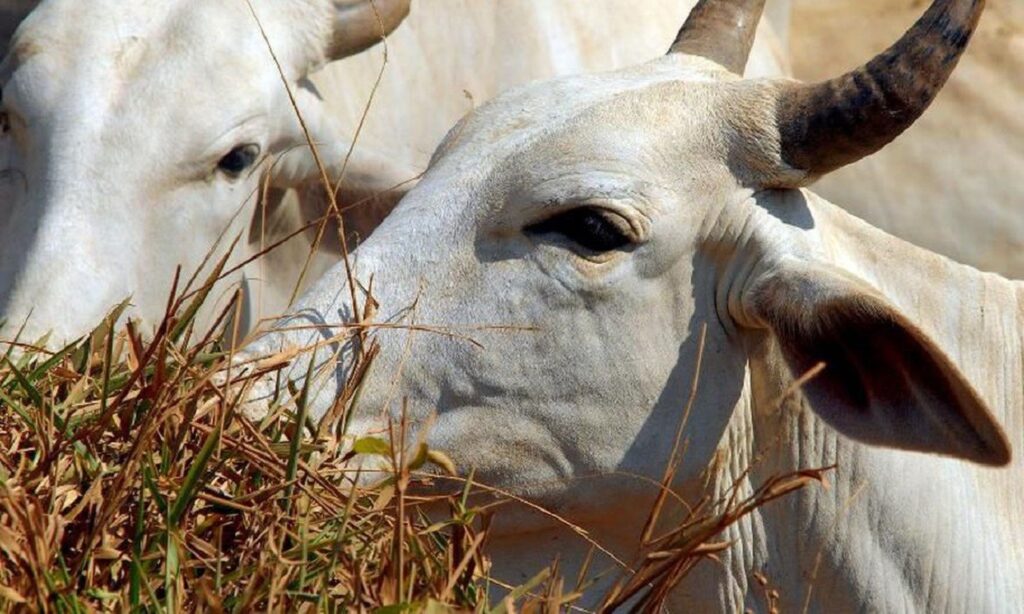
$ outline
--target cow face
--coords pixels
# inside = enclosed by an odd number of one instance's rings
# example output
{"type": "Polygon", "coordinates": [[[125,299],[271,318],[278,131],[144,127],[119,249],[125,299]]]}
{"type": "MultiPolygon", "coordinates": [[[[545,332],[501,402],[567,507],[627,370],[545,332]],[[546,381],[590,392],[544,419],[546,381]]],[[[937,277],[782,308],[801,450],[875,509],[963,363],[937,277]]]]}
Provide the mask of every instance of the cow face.
{"type": "MultiPolygon", "coordinates": [[[[115,304],[131,296],[134,314],[151,323],[161,316],[175,267],[194,272],[221,236],[218,253],[248,224],[261,187],[260,179],[273,156],[306,143],[284,84],[289,83],[316,139],[321,126],[319,100],[301,79],[310,70],[379,39],[382,25],[395,27],[409,2],[382,2],[371,23],[366,20],[367,3],[318,1],[288,3],[287,8],[270,2],[104,2],[51,1],[42,4],[20,25],[0,72],[2,91],[0,150],[0,322],[8,322],[0,333],[9,336],[27,321],[23,342],[52,329],[51,343],[73,338],[95,324],[115,304]],[[369,37],[352,34],[353,21],[363,24],[369,37]],[[276,53],[281,72],[268,51],[268,41],[276,53]]],[[[302,169],[287,163],[284,182],[299,180],[302,169]]]]}
{"type": "MultiPolygon", "coordinates": [[[[460,466],[475,467],[482,482],[587,506],[590,482],[573,482],[582,475],[647,473],[667,456],[691,383],[703,324],[711,324],[704,350],[709,370],[742,374],[745,361],[720,324],[713,237],[721,236],[721,213],[751,198],[726,156],[740,127],[730,125],[737,82],[710,63],[673,57],[634,73],[569,79],[511,93],[462,120],[441,146],[425,178],[350,259],[362,291],[369,288],[380,307],[374,321],[391,326],[372,333],[382,348],[363,392],[354,431],[364,433],[382,425],[385,415],[397,416],[403,398],[415,423],[429,427],[430,444],[454,452],[460,466]],[[570,485],[580,486],[571,499],[561,496],[570,485]],[[408,332],[409,324],[421,324],[427,332],[408,332]]],[[[337,267],[310,290],[296,315],[280,325],[284,330],[261,341],[250,353],[269,353],[281,345],[306,346],[339,332],[328,327],[312,333],[307,326],[349,321],[353,314],[344,266],[337,267]]],[[[338,370],[318,378],[314,415],[326,415],[345,378],[350,345],[340,342],[320,349],[325,371],[335,368],[328,358],[341,354],[338,370]]],[[[689,422],[694,429],[721,433],[739,389],[708,390],[689,422]]],[[[707,461],[718,441],[695,443],[688,454],[707,461]]]]}
{"type": "MultiPolygon", "coordinates": [[[[351,259],[360,311],[368,289],[379,306],[374,322],[382,326],[370,336],[383,348],[364,387],[353,432],[370,433],[405,410],[433,446],[452,451],[460,466],[475,468],[480,481],[545,500],[576,517],[607,499],[608,481],[618,479],[624,497],[651,490],[627,475],[657,476],[669,457],[701,356],[705,379],[686,422],[687,468],[696,472],[708,466],[739,403],[754,403],[747,372],[752,350],[769,329],[788,342],[783,357],[797,377],[825,359],[837,366],[807,396],[826,419],[851,436],[877,444],[941,452],[993,463],[1005,462],[1005,441],[979,398],[939,350],[865,284],[827,266],[828,244],[815,227],[814,213],[798,190],[761,190],[751,185],[770,174],[773,182],[787,181],[792,171],[778,162],[778,132],[772,130],[773,83],[740,81],[698,58],[669,57],[632,73],[570,79],[514,92],[474,113],[451,132],[421,183],[351,259]],[[897,424],[915,396],[948,399],[950,406],[929,409],[951,432],[900,431],[897,424]],[[872,355],[907,355],[911,381],[902,389],[890,388],[884,374],[871,372],[872,355]],[[845,346],[830,337],[863,335],[892,340],[893,348],[845,346]]],[[[340,265],[308,292],[296,315],[248,352],[256,355],[320,343],[313,415],[326,416],[347,376],[346,362],[352,351],[344,331],[329,326],[354,320],[345,267],[340,265]]],[[[298,359],[294,376],[305,375],[308,362],[298,359]]]]}
{"type": "MultiPolygon", "coordinates": [[[[360,435],[380,429],[403,413],[431,445],[448,451],[483,483],[535,498],[576,520],[607,512],[611,492],[620,502],[652,491],[642,478],[660,477],[682,423],[687,449],[680,477],[686,483],[710,465],[731,419],[768,409],[798,378],[824,361],[826,368],[803,389],[807,407],[845,435],[871,444],[951,455],[993,465],[1009,461],[1008,441],[976,392],[934,342],[866,282],[844,269],[823,223],[821,206],[798,186],[891,140],[893,118],[884,114],[872,126],[871,96],[853,92],[857,106],[824,98],[836,89],[800,90],[791,82],[742,79],[705,58],[678,53],[629,71],[561,80],[510,92],[463,120],[440,146],[425,177],[367,242],[308,292],[295,315],[248,351],[249,356],[317,346],[311,406],[315,418],[329,417],[349,376],[355,341],[347,324],[373,313],[359,346],[381,348],[362,386],[350,431],[360,435]],[[830,152],[823,129],[848,117],[856,114],[866,131],[862,141],[844,133],[830,152]],[[699,367],[704,380],[686,409],[699,367]],[[798,108],[812,117],[786,118],[798,108]],[[807,98],[827,108],[807,108],[807,98]]],[[[252,393],[254,413],[265,409],[278,385],[264,380],[252,393]]],[[[706,45],[707,36],[685,28],[679,39],[706,45]]],[[[305,377],[311,363],[301,357],[291,376],[305,377]]],[[[705,14],[729,3],[704,4],[705,14]]]]}

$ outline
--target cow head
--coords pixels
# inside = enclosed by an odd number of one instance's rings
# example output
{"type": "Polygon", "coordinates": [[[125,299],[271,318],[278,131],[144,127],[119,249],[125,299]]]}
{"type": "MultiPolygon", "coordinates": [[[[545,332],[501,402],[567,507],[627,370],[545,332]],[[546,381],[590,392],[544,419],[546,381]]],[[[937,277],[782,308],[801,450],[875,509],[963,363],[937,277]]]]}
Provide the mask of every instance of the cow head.
{"type": "MultiPolygon", "coordinates": [[[[299,150],[307,142],[282,79],[290,85],[314,141],[339,140],[305,76],[323,64],[367,48],[399,24],[408,11],[409,0],[306,0],[284,3],[259,0],[143,2],[48,0],[33,9],[12,38],[0,71],[0,322],[7,321],[0,334],[7,337],[27,322],[23,342],[52,329],[54,343],[77,336],[96,324],[111,306],[131,296],[135,315],[151,322],[160,318],[175,267],[181,265],[187,274],[195,270],[222,234],[221,251],[249,222],[262,185],[260,179],[278,154],[299,150]],[[275,51],[281,72],[267,48],[275,51]]],[[[274,183],[291,186],[314,172],[310,155],[293,155],[275,167],[274,183]]],[[[6,29],[22,13],[12,10],[1,14],[6,29]]]]}
{"type": "MultiPolygon", "coordinates": [[[[311,409],[316,417],[328,415],[350,374],[349,359],[356,345],[381,347],[362,386],[351,431],[366,434],[405,410],[433,446],[446,450],[484,483],[541,499],[573,518],[606,509],[612,480],[618,501],[650,486],[629,476],[659,476],[672,447],[700,359],[704,378],[688,418],[687,472],[707,468],[739,403],[772,403],[773,391],[751,387],[751,363],[774,366],[788,374],[780,390],[822,360],[828,365],[804,390],[808,405],[843,434],[873,444],[952,455],[994,465],[1008,461],[1007,439],[964,377],[927,336],[871,286],[838,266],[815,219],[821,210],[802,185],[885,145],[919,116],[945,81],[979,16],[981,2],[938,0],[901,42],[862,68],[824,84],[739,79],[761,2],[708,0],[698,5],[668,56],[626,71],[557,80],[509,92],[462,120],[439,147],[424,178],[368,241],[306,294],[297,312],[247,353],[264,354],[317,345],[311,409]],[[366,304],[377,306],[363,339],[344,326],[367,314],[366,304]]],[[[252,394],[259,404],[280,387],[267,380],[252,394]]],[[[292,377],[304,377],[310,361],[299,358],[292,377]]]]}

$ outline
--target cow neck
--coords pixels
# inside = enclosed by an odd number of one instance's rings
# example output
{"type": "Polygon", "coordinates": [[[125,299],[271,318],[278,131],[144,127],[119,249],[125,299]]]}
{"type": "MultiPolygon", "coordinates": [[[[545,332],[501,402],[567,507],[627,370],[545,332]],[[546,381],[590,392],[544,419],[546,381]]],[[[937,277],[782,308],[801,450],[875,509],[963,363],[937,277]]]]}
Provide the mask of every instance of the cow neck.
{"type": "Polygon", "coordinates": [[[999,611],[1004,604],[1024,598],[1024,537],[1015,526],[1024,513],[1024,495],[1019,486],[1024,480],[1024,416],[1021,284],[958,264],[886,234],[808,192],[807,203],[834,263],[871,283],[944,350],[980,393],[1009,436],[1015,457],[1011,467],[995,470],[937,456],[871,448],[840,436],[818,418],[797,394],[778,400],[794,380],[767,334],[750,355],[750,405],[739,405],[733,429],[750,429],[752,446],[744,454],[754,460],[747,482],[754,487],[774,475],[800,469],[835,465],[829,488],[813,487],[768,506],[737,525],[727,538],[740,538],[716,573],[729,575],[717,605],[726,608],[741,603],[758,611],[765,608],[751,574],[761,571],[781,594],[783,611],[907,610],[908,604],[921,611],[999,611]]]}

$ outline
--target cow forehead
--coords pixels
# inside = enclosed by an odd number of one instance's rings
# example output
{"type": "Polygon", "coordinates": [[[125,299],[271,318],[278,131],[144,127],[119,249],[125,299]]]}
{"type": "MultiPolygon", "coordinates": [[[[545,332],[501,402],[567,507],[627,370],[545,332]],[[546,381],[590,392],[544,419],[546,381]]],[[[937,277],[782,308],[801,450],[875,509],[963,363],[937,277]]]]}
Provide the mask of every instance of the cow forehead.
{"type": "Polygon", "coordinates": [[[276,100],[282,93],[281,81],[264,41],[244,2],[131,2],[119,11],[107,0],[91,3],[60,0],[42,6],[18,35],[9,64],[14,79],[4,85],[6,103],[27,120],[39,147],[58,137],[51,145],[65,150],[71,145],[82,156],[124,147],[130,142],[133,149],[148,143],[152,154],[178,152],[177,157],[193,158],[204,153],[213,141],[243,121],[269,114],[268,100],[276,100]]]}
{"type": "Polygon", "coordinates": [[[542,173],[552,164],[584,163],[587,157],[613,159],[617,150],[634,153],[629,143],[620,140],[625,132],[657,139],[667,124],[677,124],[687,119],[703,121],[703,110],[714,103],[714,83],[735,79],[716,66],[698,58],[672,57],[652,62],[639,68],[594,75],[569,77],[512,90],[470,114],[452,129],[435,154],[433,165],[450,169],[472,169],[476,175],[485,167],[514,167],[518,175],[542,173]]]}
{"type": "Polygon", "coordinates": [[[15,42],[15,52],[22,57],[40,52],[56,55],[74,55],[97,52],[101,59],[118,50],[128,39],[163,40],[175,37],[183,42],[193,39],[206,37],[219,26],[218,21],[233,17],[237,20],[245,3],[213,2],[205,3],[194,0],[180,0],[165,2],[154,0],[140,0],[127,3],[110,0],[91,0],[85,3],[73,0],[53,0],[43,4],[26,20],[15,42]]]}
{"type": "Polygon", "coordinates": [[[269,40],[288,69],[294,71],[295,49],[315,49],[329,27],[328,13],[314,2],[296,1],[280,6],[266,0],[252,0],[253,10],[243,1],[175,0],[134,0],[128,3],[117,0],[52,0],[43,4],[26,20],[14,41],[6,69],[10,71],[41,54],[59,75],[99,73],[115,82],[131,81],[136,74],[144,72],[177,72],[199,79],[220,65],[219,75],[228,75],[241,64],[264,65],[271,63],[265,42],[253,13],[257,14],[269,40]]]}

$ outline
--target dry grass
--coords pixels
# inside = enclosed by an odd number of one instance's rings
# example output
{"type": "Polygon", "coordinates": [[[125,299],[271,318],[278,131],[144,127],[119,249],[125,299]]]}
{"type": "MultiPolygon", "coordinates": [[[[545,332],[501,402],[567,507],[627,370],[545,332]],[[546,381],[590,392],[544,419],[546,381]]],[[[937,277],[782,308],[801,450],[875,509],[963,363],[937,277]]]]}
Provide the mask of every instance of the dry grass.
{"type": "MultiPolygon", "coordinates": [[[[419,446],[407,454],[382,439],[363,439],[345,456],[335,435],[304,420],[304,390],[291,390],[294,405],[257,425],[240,416],[237,403],[246,379],[229,388],[217,376],[228,362],[220,340],[221,327],[201,335],[192,327],[195,312],[208,293],[184,288],[170,301],[165,319],[151,339],[144,339],[131,323],[114,329],[120,308],[89,336],[54,353],[37,348],[46,340],[9,344],[0,362],[0,609],[40,611],[380,611],[548,611],[569,606],[580,595],[559,578],[556,567],[539,570],[535,579],[498,604],[488,604],[487,561],[482,553],[492,508],[469,496],[477,488],[465,479],[461,494],[431,497],[409,495],[411,485],[431,479],[419,470],[429,464],[449,473],[453,470],[444,454],[419,446]],[[352,455],[383,455],[395,471],[372,488],[353,488],[352,455]],[[429,521],[421,510],[425,502],[447,506],[447,519],[429,521]]],[[[751,496],[701,505],[678,529],[648,540],[635,574],[624,578],[603,601],[609,610],[631,600],[638,609],[655,612],[670,590],[693,566],[725,547],[714,540],[726,527],[765,503],[822,478],[814,471],[773,480],[751,496]]],[[[238,301],[237,295],[218,320],[223,323],[238,301]]],[[[651,512],[654,527],[663,500],[651,512]]],[[[221,261],[209,281],[222,273],[221,261]]]]}

